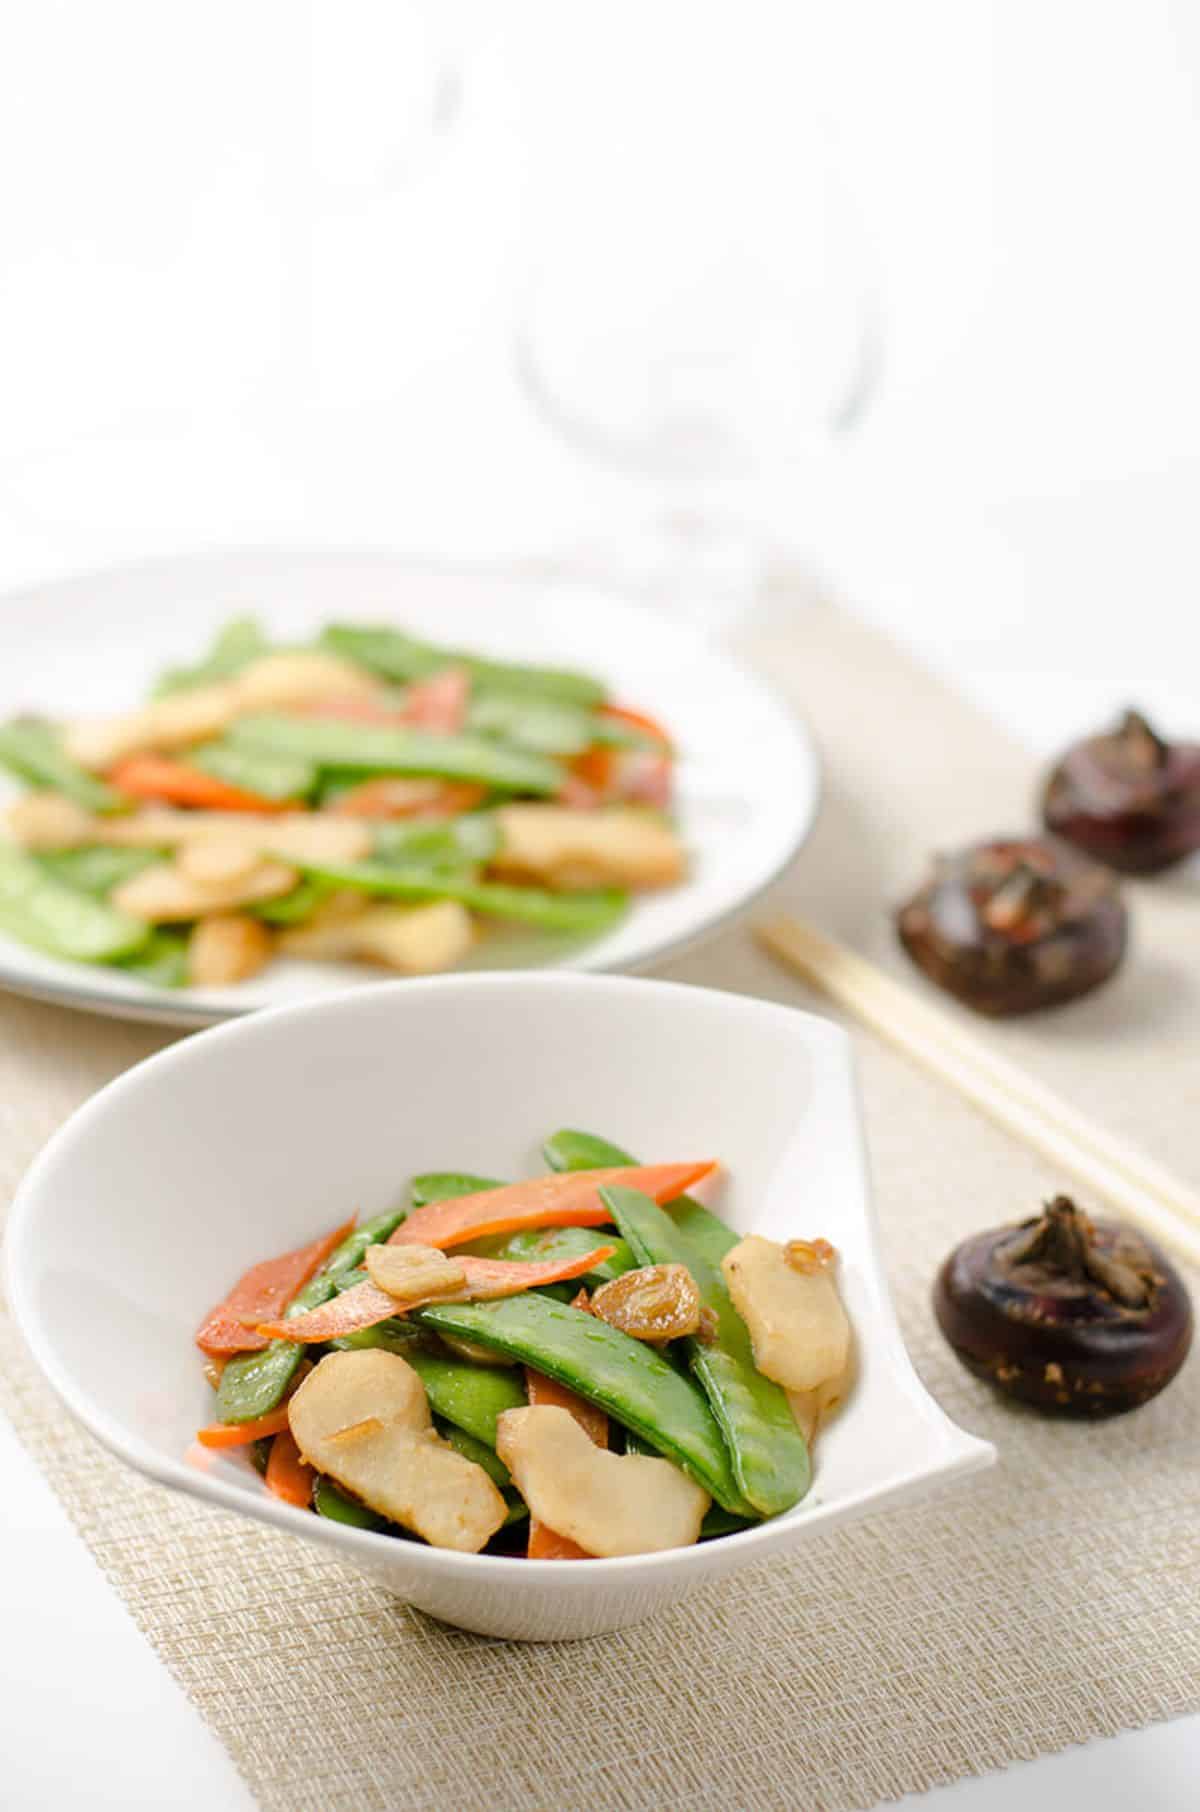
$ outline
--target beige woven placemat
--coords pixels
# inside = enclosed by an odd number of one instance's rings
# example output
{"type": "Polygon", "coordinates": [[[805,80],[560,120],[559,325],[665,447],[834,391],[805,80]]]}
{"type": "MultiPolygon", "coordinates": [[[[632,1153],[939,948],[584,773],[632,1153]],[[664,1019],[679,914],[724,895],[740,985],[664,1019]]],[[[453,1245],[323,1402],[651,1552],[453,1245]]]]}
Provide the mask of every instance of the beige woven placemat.
{"type": "MultiPolygon", "coordinates": [[[[1096,1428],[1048,1424],[999,1404],[957,1368],[934,1331],[926,1302],[934,1263],[965,1230],[1022,1214],[1059,1179],[882,1046],[859,1040],[871,1144],[893,1288],[920,1372],[954,1418],[998,1443],[1001,1466],[943,1497],[804,1544],[793,1560],[763,1563],[634,1630],[576,1645],[512,1646],[439,1628],[301,1543],[198,1506],[133,1478],[62,1418],[0,1321],[0,1398],[138,1623],[230,1752],[264,1807],[282,1812],[627,1812],[687,1806],[699,1812],[841,1812],[1200,1706],[1200,1360],[1160,1400],[1131,1417],[1096,1428]]],[[[751,651],[815,724],[828,769],[821,829],[778,892],[829,929],[892,961],[882,912],[930,847],[1027,821],[1030,761],[892,647],[838,615],[817,609],[758,633],[751,651]]],[[[1200,1172],[1200,895],[1172,882],[1138,892],[1138,947],[1125,975],[1097,998],[1039,1023],[989,1032],[1078,1101],[1194,1179],[1200,1172]]],[[[163,1036],[0,999],[0,1181],[7,1197],[34,1150],[77,1102],[163,1036]]],[[[802,990],[770,966],[739,925],[665,973],[800,1003],[802,990]]]]}

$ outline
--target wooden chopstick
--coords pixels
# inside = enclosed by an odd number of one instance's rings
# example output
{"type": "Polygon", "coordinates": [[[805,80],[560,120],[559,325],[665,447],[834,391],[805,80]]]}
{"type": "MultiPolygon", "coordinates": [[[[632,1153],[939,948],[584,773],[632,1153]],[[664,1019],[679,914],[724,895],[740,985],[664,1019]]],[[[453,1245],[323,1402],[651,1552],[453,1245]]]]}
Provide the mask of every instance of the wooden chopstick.
{"type": "Polygon", "coordinates": [[[855,953],[794,917],[782,916],[754,928],[762,946],[830,998],[956,1090],[1000,1126],[1022,1140],[1087,1189],[1144,1226],[1194,1264],[1200,1265],[1200,1193],[1131,1145],[1116,1138],[935,1007],[855,953]]]}

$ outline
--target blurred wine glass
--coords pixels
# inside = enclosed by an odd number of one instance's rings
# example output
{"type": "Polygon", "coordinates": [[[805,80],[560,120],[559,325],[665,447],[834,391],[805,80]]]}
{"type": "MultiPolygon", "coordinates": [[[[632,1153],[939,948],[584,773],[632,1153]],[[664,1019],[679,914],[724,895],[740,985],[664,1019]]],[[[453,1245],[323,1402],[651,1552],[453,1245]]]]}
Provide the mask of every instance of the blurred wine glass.
{"type": "Polygon", "coordinates": [[[514,341],[517,378],[541,418],[578,451],[619,472],[653,482],[659,504],[653,520],[609,550],[616,570],[700,620],[719,627],[743,611],[764,568],[771,534],[761,521],[763,495],[783,476],[793,495],[784,539],[809,541],[816,471],[860,419],[875,388],[880,362],[879,306],[860,218],[837,170],[825,124],[789,78],[784,91],[773,85],[753,35],[707,45],[713,60],[707,70],[689,38],[688,81],[665,92],[625,82],[619,98],[620,128],[599,134],[594,116],[558,117],[552,157],[541,160],[527,272],[514,341]],[[720,130],[730,83],[753,81],[758,109],[739,106],[736,142],[720,130]],[[630,121],[640,108],[660,125],[630,121]]]}
{"type": "Polygon", "coordinates": [[[393,407],[420,356],[421,276],[436,284],[427,197],[446,162],[433,155],[457,121],[467,19],[462,0],[264,0],[253,8],[223,0],[193,10],[162,6],[158,0],[50,0],[20,20],[0,21],[0,223],[4,224],[5,280],[0,286],[0,506],[81,564],[207,540],[289,538],[309,527],[317,461],[343,468],[330,449],[355,409],[393,407]]]}

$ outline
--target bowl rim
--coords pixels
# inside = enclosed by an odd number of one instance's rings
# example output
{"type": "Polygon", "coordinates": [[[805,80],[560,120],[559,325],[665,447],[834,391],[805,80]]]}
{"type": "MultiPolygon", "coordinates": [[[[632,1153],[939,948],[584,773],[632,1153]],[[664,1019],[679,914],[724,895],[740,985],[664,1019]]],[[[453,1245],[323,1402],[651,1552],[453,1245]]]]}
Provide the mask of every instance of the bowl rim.
{"type": "Polygon", "coordinates": [[[11,1206],[4,1235],[4,1286],[13,1320],[34,1362],[72,1417],[124,1463],[160,1484],[346,1553],[369,1569],[385,1555],[421,1574],[569,1586],[610,1583],[641,1573],[705,1575],[720,1559],[750,1563],[810,1532],[892,1505],[995,1463],[996,1448],[955,1424],[920,1379],[903,1339],[883,1264],[877,1214],[871,1190],[859,1093],[849,1033],[834,1021],[802,1008],[692,984],[614,974],[544,971],[495,971],[399,980],[246,1014],[194,1033],[130,1066],[83,1103],[52,1135],[23,1176],[11,1206]],[[276,1025],[413,1003],[423,997],[530,992],[565,997],[582,992],[659,997],[666,1009],[698,996],[719,1003],[723,1012],[764,1023],[800,1020],[841,1066],[854,1106],[854,1161],[861,1186],[867,1261],[878,1314],[875,1343],[883,1360],[894,1366],[944,1444],[944,1456],[827,1505],[812,1492],[791,1511],[705,1543],[629,1556],[590,1559],[572,1565],[513,1556],[460,1553],[344,1525],[245,1489],[178,1459],[169,1459],[94,1400],[58,1355],[54,1339],[34,1303],[30,1268],[44,1191],[54,1172],[113,1104],[138,1091],[144,1071],[181,1070],[207,1062],[225,1041],[275,1037],[276,1025]]]}

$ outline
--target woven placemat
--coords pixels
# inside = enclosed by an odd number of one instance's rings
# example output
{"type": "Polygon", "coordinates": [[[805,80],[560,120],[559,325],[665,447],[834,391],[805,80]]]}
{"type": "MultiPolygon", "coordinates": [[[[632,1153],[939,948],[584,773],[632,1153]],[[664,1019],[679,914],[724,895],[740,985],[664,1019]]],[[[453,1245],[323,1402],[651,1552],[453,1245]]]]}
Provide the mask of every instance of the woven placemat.
{"type": "MultiPolygon", "coordinates": [[[[176,1497],[125,1472],[59,1412],[0,1317],[0,1399],[139,1625],[225,1745],[263,1806],[281,1812],[558,1812],[641,1812],[685,1805],[699,1812],[840,1812],[1200,1707],[1200,1362],[1138,1414],[1097,1428],[1049,1424],[997,1402],[948,1357],[927,1309],[930,1277],[943,1252],[969,1229],[1024,1214],[1061,1179],[891,1052],[863,1037],[858,1052],[892,1287],[920,1373],[954,1419],[998,1444],[1000,1466],[941,1497],[805,1543],[792,1558],[761,1563],[638,1628],[584,1643],[518,1647],[438,1627],[303,1543],[176,1497]]],[[[822,745],[828,783],[819,831],[778,890],[778,899],[891,964],[895,960],[880,906],[904,888],[931,847],[1029,822],[1030,759],[889,644],[834,612],[816,608],[759,628],[745,650],[804,710],[822,745]]],[[[1096,998],[1040,1022],[987,1032],[1087,1109],[1193,1179],[1200,1173],[1200,895],[1173,881],[1137,890],[1138,946],[1125,974],[1096,998]]],[[[165,1035],[0,999],[0,1181],[7,1200],[29,1158],[70,1109],[165,1035]]],[[[740,926],[661,971],[677,978],[805,1004],[803,989],[771,966],[740,926]]]]}

